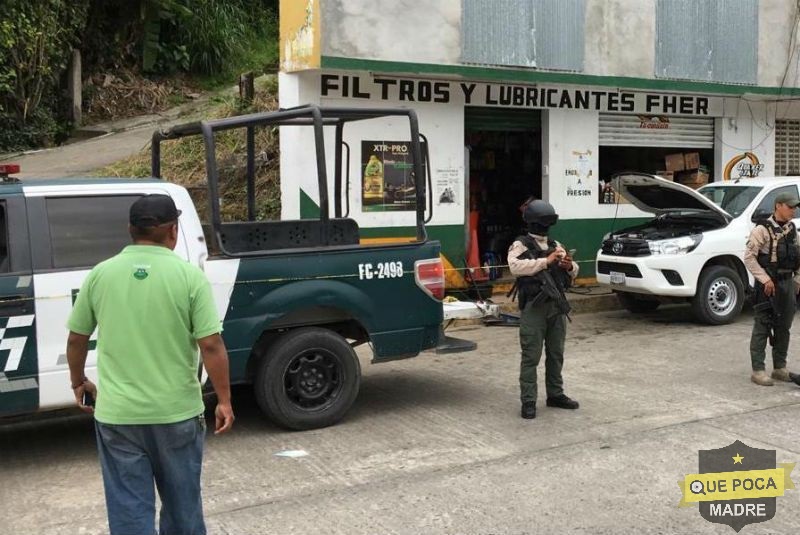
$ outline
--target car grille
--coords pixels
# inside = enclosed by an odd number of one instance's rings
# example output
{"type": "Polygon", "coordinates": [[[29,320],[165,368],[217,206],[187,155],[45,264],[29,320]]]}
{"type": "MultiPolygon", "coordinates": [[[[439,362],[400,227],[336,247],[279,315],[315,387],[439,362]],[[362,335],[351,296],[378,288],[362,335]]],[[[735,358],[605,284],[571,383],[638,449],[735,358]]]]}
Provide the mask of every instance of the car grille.
{"type": "Polygon", "coordinates": [[[623,273],[628,277],[635,278],[642,278],[642,274],[636,265],[615,262],[599,261],[597,265],[597,273],[608,275],[611,271],[623,273]]]}
{"type": "Polygon", "coordinates": [[[603,253],[608,255],[633,257],[650,256],[650,251],[649,246],[646,240],[634,240],[628,239],[624,240],[612,239],[608,239],[603,241],[601,249],[603,253]],[[622,247],[620,251],[620,246],[622,247]]]}

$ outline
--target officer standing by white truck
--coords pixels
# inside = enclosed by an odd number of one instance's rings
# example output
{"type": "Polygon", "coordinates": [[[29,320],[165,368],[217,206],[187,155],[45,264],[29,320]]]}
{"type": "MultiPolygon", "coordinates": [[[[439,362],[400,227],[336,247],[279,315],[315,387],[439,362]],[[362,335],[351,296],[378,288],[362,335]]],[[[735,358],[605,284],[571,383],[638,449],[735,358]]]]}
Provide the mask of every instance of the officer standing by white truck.
{"type": "Polygon", "coordinates": [[[773,214],[767,219],[758,223],[752,231],[747,242],[744,257],[745,265],[755,278],[754,321],[750,344],[752,370],[751,381],[762,386],[773,386],[773,380],[790,381],[790,374],[787,369],[787,355],[790,337],[790,331],[796,308],[796,296],[800,283],[797,279],[797,273],[800,268],[800,246],[795,226],[792,220],[796,208],[800,203],[800,199],[789,193],[782,193],[776,196],[773,214]],[[767,375],[765,365],[766,356],[765,349],[768,338],[772,346],[773,368],[771,376],[767,375]]]}

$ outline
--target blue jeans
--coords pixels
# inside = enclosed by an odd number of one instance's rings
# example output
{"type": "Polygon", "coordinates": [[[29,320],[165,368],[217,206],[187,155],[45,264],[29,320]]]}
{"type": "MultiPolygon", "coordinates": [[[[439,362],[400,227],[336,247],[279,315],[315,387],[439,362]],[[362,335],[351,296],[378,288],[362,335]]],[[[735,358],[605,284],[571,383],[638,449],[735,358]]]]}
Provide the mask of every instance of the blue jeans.
{"type": "Polygon", "coordinates": [[[162,503],[158,532],[162,535],[205,535],[206,531],[203,516],[200,481],[205,430],[205,421],[202,415],[174,424],[134,425],[113,425],[96,422],[96,436],[102,470],[110,531],[112,535],[155,535],[155,483],[162,503]]]}

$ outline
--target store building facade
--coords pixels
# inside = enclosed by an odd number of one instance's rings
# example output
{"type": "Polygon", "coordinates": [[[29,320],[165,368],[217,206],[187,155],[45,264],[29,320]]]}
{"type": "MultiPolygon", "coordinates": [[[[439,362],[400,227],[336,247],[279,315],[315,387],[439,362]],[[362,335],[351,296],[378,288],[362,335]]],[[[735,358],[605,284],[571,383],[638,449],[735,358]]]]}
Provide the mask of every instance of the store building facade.
{"type": "MultiPolygon", "coordinates": [[[[436,0],[427,3],[349,0],[310,0],[281,3],[282,65],[279,102],[283,108],[308,103],[329,106],[409,107],[415,110],[428,146],[433,202],[429,233],[443,243],[443,254],[457,267],[464,265],[472,228],[476,228],[481,256],[490,253],[501,257],[520,229],[519,206],[530,194],[550,201],[561,215],[554,235],[576,249],[583,275],[593,275],[593,258],[605,233],[647,216],[614,193],[606,182],[614,172],[632,170],[661,174],[697,187],[703,182],[800,173],[800,112],[796,56],[790,46],[794,1],[731,0],[718,12],[715,0],[701,0],[713,16],[730,19],[732,33],[747,27],[748,35],[730,40],[735,62],[718,51],[711,70],[693,76],[693,50],[680,49],[680,35],[665,53],[665,35],[682,21],[699,18],[697,12],[674,10],[660,0],[609,0],[540,1],[436,0]],[[532,42],[518,43],[531,26],[540,31],[532,42]],[[744,10],[731,18],[730,7],[744,10]]],[[[350,216],[357,220],[365,241],[413,236],[413,214],[392,174],[400,155],[390,152],[408,138],[401,124],[355,124],[344,136],[351,149],[348,196],[350,216]],[[383,185],[374,182],[375,160],[381,161],[383,185]]],[[[316,213],[314,160],[299,147],[310,147],[301,130],[285,126],[281,132],[281,180],[283,218],[311,217],[316,213]]],[[[729,34],[719,30],[713,47],[729,34]]]]}

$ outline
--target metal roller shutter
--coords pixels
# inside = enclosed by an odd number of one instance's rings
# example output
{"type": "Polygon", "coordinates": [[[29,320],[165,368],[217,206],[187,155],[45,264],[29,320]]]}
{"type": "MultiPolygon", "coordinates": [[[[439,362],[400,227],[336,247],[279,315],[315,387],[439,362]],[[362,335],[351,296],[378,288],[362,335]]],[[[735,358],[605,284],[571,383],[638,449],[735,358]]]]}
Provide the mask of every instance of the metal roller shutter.
{"type": "Polygon", "coordinates": [[[714,148],[714,119],[677,116],[656,116],[600,113],[599,146],[632,146],[655,147],[695,148],[714,148]]]}
{"type": "Polygon", "coordinates": [[[800,175],[800,121],[796,120],[776,120],[775,125],[775,174],[778,176],[793,176],[800,175]]]}

